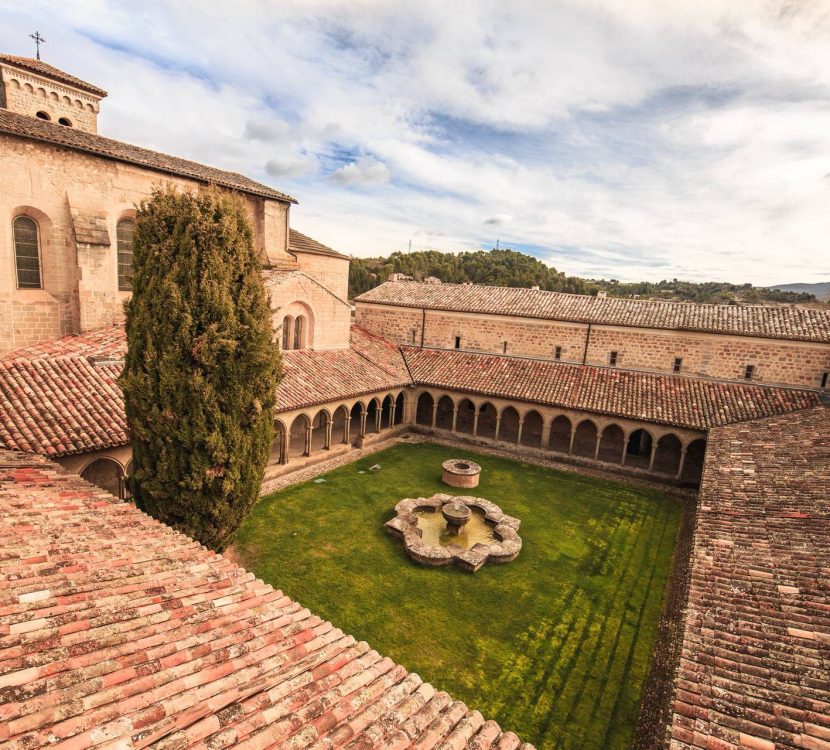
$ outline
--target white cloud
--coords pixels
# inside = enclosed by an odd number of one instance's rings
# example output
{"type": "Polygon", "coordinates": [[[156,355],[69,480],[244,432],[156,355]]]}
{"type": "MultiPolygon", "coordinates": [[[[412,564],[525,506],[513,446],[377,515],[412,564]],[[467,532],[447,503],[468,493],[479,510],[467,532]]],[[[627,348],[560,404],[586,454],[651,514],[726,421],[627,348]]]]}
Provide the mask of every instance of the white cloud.
{"type": "Polygon", "coordinates": [[[822,280],[830,271],[826,250],[830,215],[830,0],[667,3],[660,0],[599,0],[589,3],[542,0],[477,0],[367,3],[342,0],[237,4],[232,14],[217,0],[145,0],[139,14],[127,0],[1,0],[0,50],[30,55],[28,34],[37,26],[46,37],[45,60],[109,89],[99,125],[103,134],[247,174],[296,195],[301,204],[291,215],[302,229],[337,249],[362,255],[429,246],[452,250],[493,245],[497,228],[501,244],[532,246],[566,273],[627,279],[673,277],[763,282],[822,280]]]}
{"type": "Polygon", "coordinates": [[[362,157],[339,168],[331,174],[331,178],[335,183],[346,186],[353,185],[367,186],[383,184],[389,181],[391,176],[389,170],[385,164],[373,158],[373,157],[362,157]]]}

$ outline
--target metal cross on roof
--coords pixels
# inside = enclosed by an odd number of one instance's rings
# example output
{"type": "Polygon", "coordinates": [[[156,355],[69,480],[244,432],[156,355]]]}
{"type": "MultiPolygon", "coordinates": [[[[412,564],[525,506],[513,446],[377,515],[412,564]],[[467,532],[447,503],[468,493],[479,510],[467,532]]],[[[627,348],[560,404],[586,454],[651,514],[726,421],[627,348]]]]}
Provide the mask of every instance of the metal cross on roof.
{"type": "Polygon", "coordinates": [[[34,33],[29,35],[35,41],[36,45],[36,55],[38,60],[41,60],[40,53],[40,45],[46,41],[39,33],[40,32],[36,30],[34,33]]]}

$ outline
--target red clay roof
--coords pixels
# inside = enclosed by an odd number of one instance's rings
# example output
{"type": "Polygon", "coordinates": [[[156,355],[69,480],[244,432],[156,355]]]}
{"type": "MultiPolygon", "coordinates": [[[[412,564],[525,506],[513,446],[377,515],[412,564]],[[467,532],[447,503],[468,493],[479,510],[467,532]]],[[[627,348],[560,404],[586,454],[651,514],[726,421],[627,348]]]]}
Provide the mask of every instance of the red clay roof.
{"type": "Polygon", "coordinates": [[[106,91],[38,59],[0,53],[0,63],[5,63],[60,82],[80,89],[100,97],[107,97],[106,91]]]}
{"type": "Polygon", "coordinates": [[[809,410],[715,429],[709,435],[705,468],[700,492],[683,645],[677,676],[671,747],[681,750],[692,748],[826,750],[830,745],[830,405],[809,410]]]}
{"type": "Polygon", "coordinates": [[[405,358],[415,383],[460,391],[630,418],[703,430],[716,425],[748,420],[810,407],[819,403],[819,393],[784,388],[700,380],[678,376],[464,352],[403,347],[405,358]]]}
{"type": "Polygon", "coordinates": [[[305,235],[290,227],[289,232],[289,251],[331,256],[346,259],[349,257],[342,254],[305,235]]]}
{"type": "Polygon", "coordinates": [[[322,351],[300,350],[283,352],[284,377],[277,389],[277,411],[284,411],[321,403],[339,400],[413,384],[399,349],[385,340],[356,326],[352,326],[350,349],[322,351]]]}
{"type": "Polygon", "coordinates": [[[809,308],[801,306],[743,306],[606,298],[529,289],[451,284],[431,284],[407,281],[385,283],[355,298],[357,303],[371,303],[449,311],[518,316],[541,319],[643,328],[682,330],[830,343],[830,310],[809,308]]]}
{"type": "Polygon", "coordinates": [[[315,615],[237,565],[42,458],[0,451],[0,693],[0,743],[20,750],[46,747],[73,750],[154,747],[160,750],[231,747],[246,748],[423,748],[517,750],[520,740],[380,654],[315,615]]]}
{"type": "Polygon", "coordinates": [[[16,113],[0,108],[0,133],[26,138],[76,150],[102,157],[137,165],[151,170],[188,178],[279,201],[297,203],[293,198],[238,173],[223,170],[136,146],[29,116],[16,113]]]}

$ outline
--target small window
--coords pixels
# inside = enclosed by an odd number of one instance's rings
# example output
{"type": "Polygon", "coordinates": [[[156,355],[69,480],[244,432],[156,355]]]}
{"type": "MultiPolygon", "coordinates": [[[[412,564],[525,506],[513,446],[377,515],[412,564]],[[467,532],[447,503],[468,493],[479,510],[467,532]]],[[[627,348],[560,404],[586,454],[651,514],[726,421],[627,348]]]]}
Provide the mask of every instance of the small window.
{"type": "Polygon", "coordinates": [[[744,380],[750,380],[753,378],[755,370],[755,366],[750,364],[751,365],[746,365],[744,376],[744,380]]]}
{"type": "Polygon", "coordinates": [[[118,289],[122,291],[132,291],[133,244],[135,231],[135,222],[131,219],[123,219],[117,223],[117,263],[118,289]]]}
{"type": "Polygon", "coordinates": [[[72,123],[68,118],[62,117],[58,119],[59,124],[64,126],[71,127],[72,127],[72,123]]]}
{"type": "Polygon", "coordinates": [[[454,344],[454,348],[456,349],[460,349],[461,347],[461,337],[459,336],[455,336],[454,344]]]}
{"type": "Polygon", "coordinates": [[[618,357],[618,352],[616,351],[611,351],[610,353],[609,362],[610,366],[615,366],[617,365],[618,357]]]}
{"type": "Polygon", "coordinates": [[[673,363],[673,373],[680,373],[682,368],[682,358],[676,357],[673,363]]]}
{"type": "Polygon", "coordinates": [[[294,320],[294,336],[293,347],[295,350],[305,348],[305,344],[304,340],[305,334],[305,317],[301,315],[294,320]]]}
{"type": "Polygon", "coordinates": [[[830,372],[824,372],[821,379],[821,388],[824,388],[823,389],[828,387],[828,383],[830,380],[830,372]]]}
{"type": "Polygon", "coordinates": [[[39,236],[38,224],[29,216],[19,216],[14,219],[13,226],[13,232],[17,281],[17,288],[22,289],[35,289],[42,288],[40,261],[39,236]]]}
{"type": "Polygon", "coordinates": [[[556,360],[560,360],[562,355],[562,347],[560,346],[556,346],[555,348],[554,355],[554,359],[556,360]]]}
{"type": "Polygon", "coordinates": [[[50,116],[47,112],[43,111],[39,111],[36,113],[36,117],[40,119],[48,121],[51,120],[50,116]]]}
{"type": "Polygon", "coordinates": [[[290,347],[291,341],[291,333],[293,325],[293,322],[290,316],[286,316],[283,320],[282,327],[282,349],[287,351],[290,347]]]}
{"type": "Polygon", "coordinates": [[[508,343],[509,342],[505,341],[503,343],[503,354],[506,354],[508,350],[508,343]]]}
{"type": "Polygon", "coordinates": [[[412,329],[411,332],[410,339],[410,343],[413,345],[417,344],[416,343],[416,337],[417,333],[416,329],[412,329]]]}

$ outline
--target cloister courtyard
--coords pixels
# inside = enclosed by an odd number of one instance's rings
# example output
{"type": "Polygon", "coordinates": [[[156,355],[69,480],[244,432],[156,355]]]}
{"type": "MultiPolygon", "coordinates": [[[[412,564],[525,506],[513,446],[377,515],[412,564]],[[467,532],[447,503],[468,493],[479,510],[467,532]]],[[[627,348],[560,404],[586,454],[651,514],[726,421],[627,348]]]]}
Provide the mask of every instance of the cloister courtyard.
{"type": "Polygon", "coordinates": [[[260,499],[238,534],[235,550],[243,565],[303,604],[458,699],[462,699],[540,748],[626,748],[631,747],[682,516],[682,502],[659,491],[434,444],[404,442],[260,499]],[[482,467],[480,486],[474,491],[521,520],[522,550],[517,560],[507,565],[489,565],[473,575],[454,568],[425,568],[407,559],[401,542],[385,533],[383,524],[394,515],[394,505],[404,497],[427,497],[437,492],[462,493],[441,483],[441,463],[449,456],[477,461],[482,467]]]}

